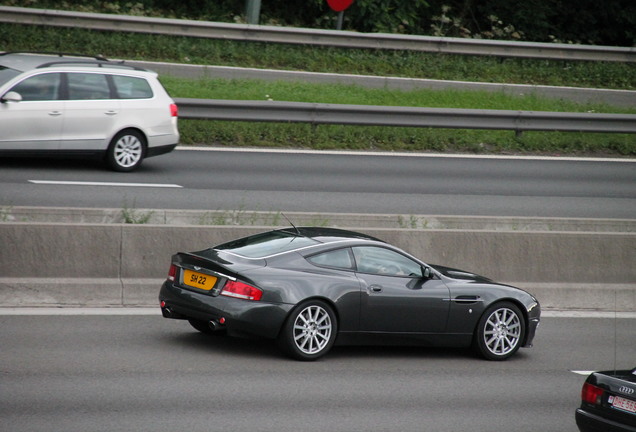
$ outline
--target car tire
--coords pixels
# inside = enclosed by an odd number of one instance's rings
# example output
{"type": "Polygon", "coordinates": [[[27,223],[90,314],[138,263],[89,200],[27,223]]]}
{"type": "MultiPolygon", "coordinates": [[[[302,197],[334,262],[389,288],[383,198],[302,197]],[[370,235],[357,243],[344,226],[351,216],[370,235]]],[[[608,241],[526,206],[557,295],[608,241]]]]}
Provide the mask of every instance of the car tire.
{"type": "Polygon", "coordinates": [[[480,319],[474,335],[474,348],[479,355],[489,360],[504,360],[514,355],[521,345],[525,332],[525,319],[519,308],[515,304],[508,302],[501,302],[488,307],[480,319]]]}
{"type": "Polygon", "coordinates": [[[324,302],[319,300],[313,300],[301,304],[293,310],[284,325],[278,338],[278,342],[281,349],[293,358],[300,360],[310,361],[315,360],[323,356],[330,350],[334,343],[337,335],[337,320],[332,308],[324,302]]]}
{"type": "Polygon", "coordinates": [[[129,172],[135,170],[142,162],[146,152],[146,145],[144,136],[140,132],[133,130],[124,130],[116,135],[112,140],[108,148],[106,157],[107,162],[111,169],[121,172],[129,172]]]}

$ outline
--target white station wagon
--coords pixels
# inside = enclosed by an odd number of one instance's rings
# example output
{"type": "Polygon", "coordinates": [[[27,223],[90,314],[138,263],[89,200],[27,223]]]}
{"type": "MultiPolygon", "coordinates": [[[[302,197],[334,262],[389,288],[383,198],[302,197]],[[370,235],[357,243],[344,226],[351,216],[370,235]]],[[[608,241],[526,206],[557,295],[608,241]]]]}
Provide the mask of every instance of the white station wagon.
{"type": "Polygon", "coordinates": [[[144,158],[171,152],[179,142],[177,123],[178,108],[158,80],[155,72],[98,57],[62,54],[14,53],[0,53],[0,156],[54,156],[98,156],[116,171],[131,171],[138,167],[144,158]]]}

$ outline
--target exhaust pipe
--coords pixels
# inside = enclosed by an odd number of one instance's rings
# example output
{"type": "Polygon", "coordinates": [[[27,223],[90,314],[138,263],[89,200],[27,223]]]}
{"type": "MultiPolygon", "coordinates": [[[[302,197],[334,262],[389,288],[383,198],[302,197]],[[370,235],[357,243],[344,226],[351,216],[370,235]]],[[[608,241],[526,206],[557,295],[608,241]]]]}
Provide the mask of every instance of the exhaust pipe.
{"type": "Polygon", "coordinates": [[[209,321],[208,324],[209,328],[213,331],[224,331],[225,329],[225,324],[226,320],[225,317],[222,317],[217,320],[215,319],[209,321]]]}

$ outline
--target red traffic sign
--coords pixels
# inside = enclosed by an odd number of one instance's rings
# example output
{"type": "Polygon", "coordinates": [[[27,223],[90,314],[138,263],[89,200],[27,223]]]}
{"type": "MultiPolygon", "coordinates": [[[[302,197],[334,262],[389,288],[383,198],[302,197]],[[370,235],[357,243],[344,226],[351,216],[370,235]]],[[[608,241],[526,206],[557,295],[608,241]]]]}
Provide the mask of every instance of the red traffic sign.
{"type": "Polygon", "coordinates": [[[354,0],[327,0],[329,7],[333,10],[337,12],[340,12],[345,10],[352,4],[354,0]]]}

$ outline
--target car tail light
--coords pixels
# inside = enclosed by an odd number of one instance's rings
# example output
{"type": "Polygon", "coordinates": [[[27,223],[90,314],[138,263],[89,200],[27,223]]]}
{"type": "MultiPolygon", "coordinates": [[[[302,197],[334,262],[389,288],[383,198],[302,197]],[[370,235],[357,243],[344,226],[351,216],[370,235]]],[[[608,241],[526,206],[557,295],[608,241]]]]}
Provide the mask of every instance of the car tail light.
{"type": "Polygon", "coordinates": [[[170,104],[170,112],[172,117],[177,117],[178,115],[178,107],[177,105],[173,103],[174,104],[170,104]]]}
{"type": "Polygon", "coordinates": [[[168,275],[168,280],[173,281],[174,283],[176,275],[177,271],[177,268],[173,263],[170,267],[168,275]]]}
{"type": "Polygon", "coordinates": [[[604,390],[600,388],[586,382],[583,386],[581,396],[582,400],[587,403],[599,405],[601,403],[601,399],[604,392],[604,390]]]}
{"type": "Polygon", "coordinates": [[[235,281],[228,281],[225,285],[221,293],[221,295],[248,300],[259,301],[262,297],[263,292],[259,289],[250,285],[241,282],[235,281]]]}

